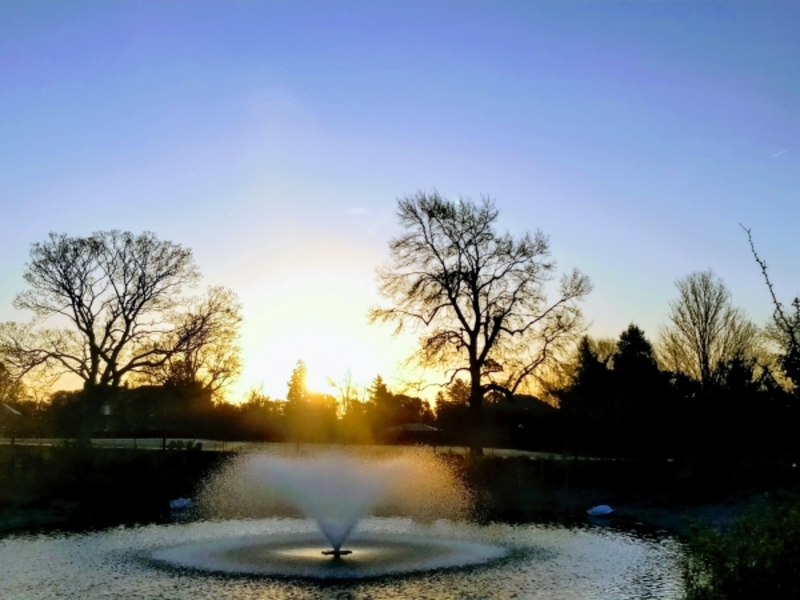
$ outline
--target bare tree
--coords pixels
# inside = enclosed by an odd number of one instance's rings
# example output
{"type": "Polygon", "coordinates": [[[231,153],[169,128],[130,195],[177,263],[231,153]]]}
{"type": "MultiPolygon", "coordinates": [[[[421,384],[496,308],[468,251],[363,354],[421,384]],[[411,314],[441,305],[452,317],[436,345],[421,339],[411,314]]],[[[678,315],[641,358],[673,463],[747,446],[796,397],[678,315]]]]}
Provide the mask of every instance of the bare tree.
{"type": "Polygon", "coordinates": [[[338,393],[338,411],[340,415],[346,415],[353,405],[359,401],[360,392],[358,387],[354,382],[351,369],[347,369],[342,378],[338,383],[330,377],[326,378],[329,386],[336,389],[338,393]]]}
{"type": "Polygon", "coordinates": [[[24,395],[24,389],[20,381],[14,378],[2,362],[0,362],[0,404],[21,400],[24,395]]]}
{"type": "Polygon", "coordinates": [[[741,310],[732,306],[730,292],[722,280],[709,271],[695,272],[675,282],[679,296],[670,303],[669,324],[661,330],[658,351],[659,357],[664,367],[671,371],[683,373],[698,381],[705,387],[710,385],[717,370],[720,365],[737,357],[750,357],[757,349],[759,337],[759,328],[747,318],[741,310]]]}
{"type": "Polygon", "coordinates": [[[498,212],[493,201],[485,197],[478,205],[468,200],[449,201],[435,194],[420,193],[398,201],[397,215],[404,233],[390,242],[391,266],[379,271],[379,288],[382,295],[393,302],[393,306],[373,308],[369,313],[371,322],[395,322],[398,332],[408,325],[422,330],[419,350],[414,357],[421,366],[443,368],[450,383],[461,373],[466,373],[470,383],[470,403],[472,418],[472,453],[480,453],[479,429],[484,396],[490,389],[511,395],[537,376],[583,328],[581,312],[576,303],[591,291],[590,280],[576,270],[561,278],[558,299],[548,304],[545,284],[553,278],[555,263],[550,259],[549,239],[540,232],[515,239],[510,234],[496,232],[498,212]]]}
{"type": "Polygon", "coordinates": [[[35,372],[54,377],[71,374],[83,379],[87,416],[90,422],[110,393],[135,374],[163,367],[171,358],[198,346],[209,332],[204,316],[188,310],[181,295],[186,287],[194,285],[199,277],[191,251],[177,244],[160,240],[151,231],[138,235],[116,231],[94,233],[88,237],[69,237],[64,234],[50,234],[48,241],[33,244],[23,277],[30,288],[15,297],[14,308],[33,311],[35,320],[28,324],[5,323],[0,328],[0,350],[8,367],[18,376],[35,372]]]}
{"type": "Polygon", "coordinates": [[[786,377],[790,379],[795,390],[800,390],[800,297],[795,297],[789,308],[778,301],[773,285],[768,275],[767,264],[757,254],[752,237],[751,230],[742,226],[747,234],[752,253],[761,270],[774,306],[772,321],[767,327],[767,335],[781,347],[781,354],[779,358],[780,365],[786,377]]]}
{"type": "Polygon", "coordinates": [[[168,384],[185,384],[198,383],[216,399],[222,399],[226,387],[236,379],[241,371],[240,347],[238,343],[242,318],[241,305],[235,293],[225,287],[215,286],[208,289],[205,297],[185,301],[183,310],[174,312],[169,319],[176,325],[169,335],[173,338],[169,345],[175,349],[161,365],[144,369],[141,376],[141,381],[163,385],[168,384]]]}

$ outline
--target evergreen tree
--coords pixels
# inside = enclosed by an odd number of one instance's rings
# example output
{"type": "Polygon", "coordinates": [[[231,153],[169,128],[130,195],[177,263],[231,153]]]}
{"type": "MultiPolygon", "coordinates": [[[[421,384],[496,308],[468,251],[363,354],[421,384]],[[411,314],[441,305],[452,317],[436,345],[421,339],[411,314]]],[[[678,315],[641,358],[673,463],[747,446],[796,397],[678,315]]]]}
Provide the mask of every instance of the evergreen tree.
{"type": "Polygon", "coordinates": [[[388,389],[385,383],[380,375],[377,375],[368,389],[368,401],[377,406],[389,404],[392,399],[392,394],[388,389]]]}
{"type": "Polygon", "coordinates": [[[652,450],[663,445],[657,437],[664,428],[663,416],[665,412],[666,396],[668,392],[666,378],[659,370],[652,346],[641,329],[633,323],[622,333],[617,344],[617,351],[613,358],[614,400],[614,420],[616,424],[618,438],[627,451],[635,449],[639,451],[652,450]]]}
{"type": "Polygon", "coordinates": [[[288,389],[286,400],[291,403],[298,403],[307,400],[308,393],[306,385],[307,375],[307,368],[303,360],[298,360],[289,380],[287,383],[288,389]]]}
{"type": "Polygon", "coordinates": [[[617,344],[617,351],[614,356],[614,370],[629,373],[643,370],[650,374],[658,372],[658,368],[652,345],[646,338],[644,332],[636,325],[631,323],[627,329],[623,331],[617,344]]]}
{"type": "Polygon", "coordinates": [[[654,398],[662,392],[663,379],[658,367],[652,346],[638,326],[631,324],[621,335],[617,345],[618,349],[613,359],[616,398],[617,402],[616,410],[618,419],[634,418],[639,419],[652,411],[654,398]]]}
{"type": "Polygon", "coordinates": [[[562,409],[570,416],[584,419],[601,420],[608,416],[610,405],[609,400],[611,384],[611,375],[607,362],[599,359],[592,346],[592,339],[588,336],[583,336],[578,345],[575,371],[571,383],[563,395],[562,402],[562,409]]]}

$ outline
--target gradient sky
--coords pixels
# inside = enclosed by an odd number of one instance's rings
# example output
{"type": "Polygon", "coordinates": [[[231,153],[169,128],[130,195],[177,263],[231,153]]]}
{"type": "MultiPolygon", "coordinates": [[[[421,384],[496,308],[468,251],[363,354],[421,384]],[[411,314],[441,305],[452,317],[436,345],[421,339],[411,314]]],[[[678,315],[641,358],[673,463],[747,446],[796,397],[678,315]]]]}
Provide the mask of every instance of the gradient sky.
{"type": "Polygon", "coordinates": [[[44,240],[50,230],[78,236],[105,229],[147,230],[193,249],[206,284],[224,284],[238,293],[244,304],[244,374],[232,398],[262,382],[266,393],[282,398],[295,360],[306,359],[314,386],[351,368],[356,381],[366,383],[379,372],[391,382],[395,364],[410,349],[410,340],[391,341],[389,329],[366,325],[365,312],[377,300],[374,270],[388,259],[387,242],[397,231],[394,212],[397,197],[434,188],[447,197],[496,197],[503,227],[515,232],[539,229],[551,236],[551,248],[562,269],[581,268],[596,285],[584,308],[594,336],[617,336],[633,320],[654,340],[666,317],[676,278],[711,267],[730,287],[735,303],[763,324],[771,312],[769,297],[739,224],[750,226],[780,294],[787,301],[800,290],[800,2],[67,2],[0,2],[0,320],[28,320],[12,308],[31,243],[44,240]]]}

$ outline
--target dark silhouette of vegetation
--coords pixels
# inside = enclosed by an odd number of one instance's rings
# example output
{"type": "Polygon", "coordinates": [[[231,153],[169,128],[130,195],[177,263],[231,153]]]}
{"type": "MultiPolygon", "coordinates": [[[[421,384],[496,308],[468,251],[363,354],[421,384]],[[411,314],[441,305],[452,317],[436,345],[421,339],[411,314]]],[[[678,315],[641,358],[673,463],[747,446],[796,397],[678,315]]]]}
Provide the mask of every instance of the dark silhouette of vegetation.
{"type": "Polygon", "coordinates": [[[230,290],[218,286],[209,288],[204,297],[190,300],[186,311],[178,317],[182,320],[177,324],[172,336],[185,336],[182,342],[176,339],[172,345],[176,350],[168,355],[162,364],[143,369],[137,376],[141,381],[153,385],[189,385],[198,384],[216,400],[223,399],[227,386],[237,378],[241,371],[239,331],[242,320],[242,307],[235,294],[230,290]]]}
{"type": "Polygon", "coordinates": [[[18,401],[23,396],[24,392],[22,384],[18,379],[14,378],[2,362],[0,362],[0,403],[6,403],[18,401]]]}
{"type": "Polygon", "coordinates": [[[366,388],[356,387],[349,372],[341,382],[330,382],[336,396],[307,389],[305,364],[299,360],[288,381],[285,399],[271,398],[253,389],[239,405],[225,402],[224,389],[240,370],[238,340],[242,309],[232,291],[213,287],[201,298],[185,298],[181,292],[199,277],[189,251],[149,234],[99,233],[84,239],[52,234],[48,242],[33,245],[25,276],[31,288],[16,297],[16,307],[33,309],[40,319],[59,317],[66,328],[46,328],[42,320],[26,326],[6,322],[1,328],[0,429],[6,437],[152,437],[169,438],[336,443],[422,443],[470,446],[474,453],[487,446],[634,458],[731,457],[748,461],[769,455],[779,461],[796,460],[797,387],[794,366],[800,318],[777,302],[764,264],[751,246],[772,294],[776,314],[765,336],[779,347],[779,359],[770,359],[761,332],[732,305],[729,290],[712,272],[693,273],[677,282],[679,296],[670,306],[670,322],[661,336],[658,358],[644,332],[633,323],[615,339],[575,338],[582,324],[577,302],[589,291],[588,280],[575,271],[562,280],[559,299],[547,304],[544,286],[554,273],[547,240],[541,233],[516,238],[496,232],[498,212],[491,200],[450,202],[433,193],[401,199],[397,210],[404,233],[391,243],[393,264],[381,273],[381,289],[395,306],[373,309],[371,319],[422,328],[418,361],[446,375],[435,403],[388,387],[380,375],[366,388]],[[66,372],[84,376],[83,390],[53,392],[42,401],[41,387],[24,387],[19,375],[55,376],[66,372]],[[561,377],[546,382],[545,373],[561,377]],[[536,388],[538,396],[521,392],[536,388]]]}
{"type": "MultiPolygon", "coordinates": [[[[558,451],[562,449],[561,441],[553,433],[562,429],[557,426],[558,411],[555,407],[534,396],[519,394],[510,397],[502,393],[490,392],[485,399],[482,413],[483,423],[482,437],[489,447],[558,451]]],[[[469,445],[469,422],[471,410],[468,403],[469,393],[469,385],[461,379],[457,379],[436,397],[436,425],[441,431],[440,439],[442,444],[464,446],[469,445]]]]}
{"type": "Polygon", "coordinates": [[[214,287],[204,301],[191,302],[182,296],[184,289],[196,283],[199,275],[190,250],[146,232],[137,236],[126,231],[94,232],[90,237],[71,237],[52,233],[47,241],[33,244],[23,277],[30,288],[15,297],[14,308],[33,311],[35,318],[30,324],[4,323],[0,329],[0,350],[7,366],[18,378],[25,375],[55,378],[68,374],[82,378],[84,407],[81,437],[85,440],[89,438],[100,410],[128,380],[139,375],[158,379],[161,372],[165,380],[203,375],[206,385],[215,386],[238,372],[238,357],[231,364],[232,343],[240,317],[238,304],[233,293],[214,287]],[[228,364],[220,370],[227,374],[220,377],[214,347],[228,347],[220,361],[228,364]],[[52,319],[56,325],[47,328],[43,324],[52,319]]]}
{"type": "Polygon", "coordinates": [[[560,401],[564,446],[571,451],[599,455],[645,456],[652,455],[682,456],[701,455],[725,455],[742,456],[777,455],[792,450],[787,425],[787,391],[777,383],[770,370],[759,364],[755,358],[738,355],[715,362],[712,375],[704,385],[697,370],[695,379],[685,372],[660,370],[651,345],[640,328],[632,324],[620,337],[612,354],[602,353],[595,340],[585,336],[578,344],[572,374],[567,384],[554,392],[560,401]]]}
{"type": "Polygon", "coordinates": [[[668,377],[659,370],[651,344],[638,326],[631,324],[620,336],[612,353],[601,352],[591,338],[585,337],[579,342],[572,381],[559,394],[564,418],[568,421],[568,435],[572,449],[614,454],[635,454],[651,452],[655,449],[663,450],[667,441],[675,432],[668,427],[671,398],[668,377]]]}
{"type": "Polygon", "coordinates": [[[396,323],[398,332],[406,325],[422,329],[417,360],[422,366],[444,370],[451,382],[460,374],[465,374],[470,386],[470,448],[475,455],[482,452],[483,413],[484,399],[489,391],[498,391],[511,397],[538,375],[574,338],[583,328],[578,302],[592,289],[588,278],[576,270],[561,279],[558,297],[554,302],[547,302],[545,284],[554,277],[555,263],[550,258],[549,239],[540,232],[519,237],[497,231],[499,212],[492,201],[485,197],[478,205],[470,200],[449,201],[434,193],[420,193],[398,201],[397,216],[404,233],[390,242],[391,266],[379,272],[380,291],[393,305],[371,309],[370,321],[396,323]]]}
{"type": "Polygon", "coordinates": [[[796,495],[753,510],[738,519],[727,528],[720,530],[703,528],[691,535],[684,567],[684,578],[687,600],[748,600],[754,598],[768,598],[778,600],[788,600],[800,597],[800,573],[797,566],[800,562],[800,504],[796,495]]]}
{"type": "Polygon", "coordinates": [[[368,391],[366,414],[371,415],[374,433],[378,437],[381,432],[389,428],[409,424],[432,424],[434,416],[428,403],[420,398],[406,395],[392,393],[387,387],[381,377],[377,376],[373,381],[368,391]]]}
{"type": "MultiPolygon", "coordinates": [[[[306,366],[299,360],[288,381],[286,400],[272,399],[257,390],[250,390],[244,402],[237,404],[215,400],[210,390],[200,382],[171,382],[120,389],[106,399],[94,421],[93,437],[132,438],[180,438],[309,443],[380,443],[404,441],[422,441],[413,435],[399,435],[391,429],[413,425],[434,425],[435,416],[428,402],[417,397],[391,392],[379,375],[360,401],[353,391],[346,408],[332,395],[309,391],[306,385],[306,366]]],[[[59,390],[51,394],[46,401],[38,402],[24,399],[8,400],[9,407],[23,412],[15,429],[16,437],[73,439],[78,436],[85,420],[85,405],[82,390],[59,390]]],[[[5,431],[0,412],[0,432],[5,431]]],[[[436,441],[429,435],[424,441],[436,441]]]]}
{"type": "Polygon", "coordinates": [[[772,282],[769,277],[766,263],[757,254],[750,229],[744,228],[747,233],[752,253],[761,270],[770,294],[773,305],[773,318],[767,329],[768,334],[780,348],[779,363],[785,375],[792,383],[795,396],[800,392],[800,297],[796,297],[792,300],[790,308],[781,303],[776,296],[772,282]]]}
{"type": "Polygon", "coordinates": [[[178,450],[176,443],[173,450],[158,452],[117,449],[101,449],[70,446],[48,447],[0,446],[0,516],[26,509],[39,517],[18,523],[12,518],[0,518],[0,531],[10,528],[53,524],[60,529],[69,528],[103,527],[119,524],[166,522],[170,519],[169,502],[175,498],[191,496],[200,481],[230,457],[227,453],[198,452],[195,444],[189,449],[178,450]]]}

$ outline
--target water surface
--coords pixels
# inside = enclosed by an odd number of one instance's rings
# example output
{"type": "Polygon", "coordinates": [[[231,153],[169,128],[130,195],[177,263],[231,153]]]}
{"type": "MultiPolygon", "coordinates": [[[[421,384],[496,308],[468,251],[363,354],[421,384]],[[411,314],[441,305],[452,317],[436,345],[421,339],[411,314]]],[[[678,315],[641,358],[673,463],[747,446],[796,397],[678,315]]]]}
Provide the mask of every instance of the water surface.
{"type": "Polygon", "coordinates": [[[646,535],[604,527],[524,524],[495,524],[483,526],[443,521],[422,525],[405,518],[368,518],[360,524],[351,541],[355,553],[343,558],[333,569],[356,569],[343,579],[315,575],[313,569],[332,565],[334,560],[320,556],[326,545],[312,521],[293,519],[267,519],[142,526],[87,533],[14,536],[0,540],[0,598],[28,600],[60,598],[188,599],[207,598],[257,599],[324,598],[372,599],[429,598],[433,599],[508,598],[567,600],[600,599],[669,599],[679,597],[681,589],[678,563],[681,551],[680,543],[668,535],[646,535]],[[259,561],[269,565],[282,555],[294,571],[278,565],[272,574],[259,574],[259,561]],[[392,563],[405,573],[391,575],[392,563]],[[236,569],[237,561],[249,568],[236,569]]]}

